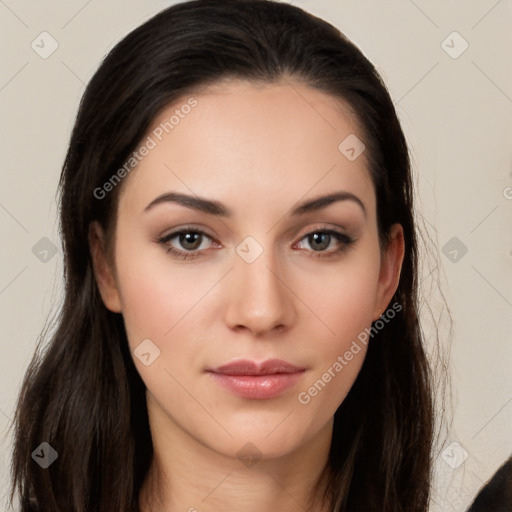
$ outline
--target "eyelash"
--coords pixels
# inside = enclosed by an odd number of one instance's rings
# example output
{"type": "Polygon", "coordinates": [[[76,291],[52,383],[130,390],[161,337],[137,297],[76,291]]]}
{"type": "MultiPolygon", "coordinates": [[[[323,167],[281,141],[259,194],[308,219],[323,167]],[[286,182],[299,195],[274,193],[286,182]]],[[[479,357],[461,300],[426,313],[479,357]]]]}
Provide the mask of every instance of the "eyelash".
{"type": "MultiPolygon", "coordinates": [[[[342,244],[340,248],[333,251],[315,251],[311,250],[310,252],[317,253],[312,255],[313,258],[326,258],[335,256],[345,252],[354,244],[355,240],[347,235],[331,229],[325,229],[319,228],[304,235],[301,239],[302,240],[311,236],[314,234],[326,234],[334,237],[342,244]]],[[[159,244],[164,245],[168,244],[169,241],[180,235],[193,233],[198,234],[211,240],[213,239],[205,232],[196,228],[184,228],[167,235],[156,240],[159,244]]],[[[169,245],[165,251],[178,259],[194,259],[203,255],[197,249],[194,251],[180,251],[169,245]]]]}

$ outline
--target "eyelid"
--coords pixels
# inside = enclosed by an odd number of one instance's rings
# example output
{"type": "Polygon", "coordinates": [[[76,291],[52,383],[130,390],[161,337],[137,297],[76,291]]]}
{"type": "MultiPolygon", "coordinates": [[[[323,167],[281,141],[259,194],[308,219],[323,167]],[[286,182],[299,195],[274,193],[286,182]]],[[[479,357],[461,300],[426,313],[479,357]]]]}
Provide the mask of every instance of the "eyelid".
{"type": "MultiPolygon", "coordinates": [[[[311,225],[308,225],[307,229],[303,233],[301,236],[301,240],[305,236],[315,232],[322,231],[334,231],[341,234],[345,234],[348,236],[349,229],[345,226],[327,222],[322,222],[311,225]]],[[[298,232],[300,233],[303,231],[301,230],[298,232]]]]}
{"type": "MultiPolygon", "coordinates": [[[[346,233],[347,229],[343,227],[331,225],[328,223],[319,224],[308,228],[297,240],[294,245],[301,242],[307,237],[315,233],[326,233],[337,238],[338,243],[342,244],[342,248],[328,251],[315,251],[304,249],[299,250],[311,253],[313,257],[326,257],[333,256],[351,247],[357,238],[346,233]]],[[[197,233],[211,240],[214,245],[222,245],[202,227],[190,225],[184,225],[165,235],[159,236],[154,241],[165,246],[169,241],[183,233],[197,233]]],[[[203,256],[208,249],[187,251],[182,249],[177,249],[170,245],[166,251],[173,254],[176,258],[187,259],[191,259],[203,256]]]]}
{"type": "Polygon", "coordinates": [[[171,239],[176,236],[180,234],[189,232],[200,233],[209,238],[215,241],[215,236],[209,233],[207,229],[201,226],[195,225],[184,225],[172,230],[165,234],[155,237],[159,240],[166,239],[171,239]]]}
{"type": "MultiPolygon", "coordinates": [[[[211,239],[213,241],[219,243],[215,238],[215,236],[209,233],[207,229],[199,225],[185,225],[177,228],[164,235],[157,236],[155,241],[160,241],[164,239],[169,240],[176,236],[185,232],[193,232],[200,233],[211,239]]],[[[318,223],[318,224],[308,227],[299,238],[298,241],[311,234],[320,231],[333,231],[342,235],[349,237],[348,230],[345,226],[341,226],[328,223],[318,223]]],[[[297,233],[294,238],[299,236],[297,233]]]]}

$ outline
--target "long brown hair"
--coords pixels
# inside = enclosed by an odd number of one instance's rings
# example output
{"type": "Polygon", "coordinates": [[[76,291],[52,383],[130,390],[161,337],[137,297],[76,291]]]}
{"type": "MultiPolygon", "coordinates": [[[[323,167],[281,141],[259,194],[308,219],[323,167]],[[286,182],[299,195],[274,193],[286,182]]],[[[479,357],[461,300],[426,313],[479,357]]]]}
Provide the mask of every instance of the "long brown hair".
{"type": "Polygon", "coordinates": [[[95,220],[112,234],[121,184],[100,200],[94,192],[122,167],[162,108],[184,94],[229,77],[270,84],[288,76],[349,103],[363,131],[370,173],[376,192],[380,248],[386,248],[392,223],[401,223],[404,232],[405,252],[399,285],[392,301],[402,305],[391,322],[377,332],[369,344],[364,364],[348,395],[335,413],[332,445],[323,480],[327,482],[325,498],[334,511],[427,512],[430,491],[432,442],[434,433],[433,388],[418,316],[418,253],[409,152],[392,100],[376,69],[353,43],[333,26],[295,6],[270,0],[197,0],[177,4],[161,12],[130,33],[110,51],[86,88],[78,112],[60,179],[60,224],[65,260],[65,297],[58,321],[50,340],[42,335],[39,348],[29,366],[20,393],[14,422],[13,481],[11,500],[17,491],[23,511],[102,512],[139,511],[138,495],[151,463],[153,452],[143,383],[131,359],[122,317],[106,309],[97,290],[88,245],[88,227],[95,220]],[[45,470],[33,461],[30,454],[45,440],[58,452],[58,459],[45,470]]]}

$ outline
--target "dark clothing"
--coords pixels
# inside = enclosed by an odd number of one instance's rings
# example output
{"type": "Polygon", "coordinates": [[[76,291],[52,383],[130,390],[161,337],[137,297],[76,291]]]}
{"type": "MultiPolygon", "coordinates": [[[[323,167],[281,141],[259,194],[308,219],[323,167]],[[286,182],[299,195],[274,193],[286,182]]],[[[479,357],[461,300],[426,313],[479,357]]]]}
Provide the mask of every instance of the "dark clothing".
{"type": "Polygon", "coordinates": [[[504,463],[485,486],[480,490],[473,503],[467,512],[512,512],[512,456],[504,463]]]}

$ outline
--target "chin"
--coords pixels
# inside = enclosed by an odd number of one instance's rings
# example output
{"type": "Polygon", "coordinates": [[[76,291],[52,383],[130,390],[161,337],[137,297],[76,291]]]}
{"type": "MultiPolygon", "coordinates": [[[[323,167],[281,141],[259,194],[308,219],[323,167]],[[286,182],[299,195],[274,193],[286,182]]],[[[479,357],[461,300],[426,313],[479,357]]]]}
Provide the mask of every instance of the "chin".
{"type": "MultiPolygon", "coordinates": [[[[242,461],[256,459],[266,460],[280,458],[288,455],[299,449],[320,432],[308,430],[307,426],[297,423],[296,419],[292,422],[285,421],[279,426],[279,422],[255,421],[248,425],[249,420],[243,424],[225,425],[232,437],[222,436],[217,436],[208,443],[217,452],[228,457],[236,457],[242,461]]],[[[280,421],[286,418],[286,414],[282,414],[280,421]]]]}

